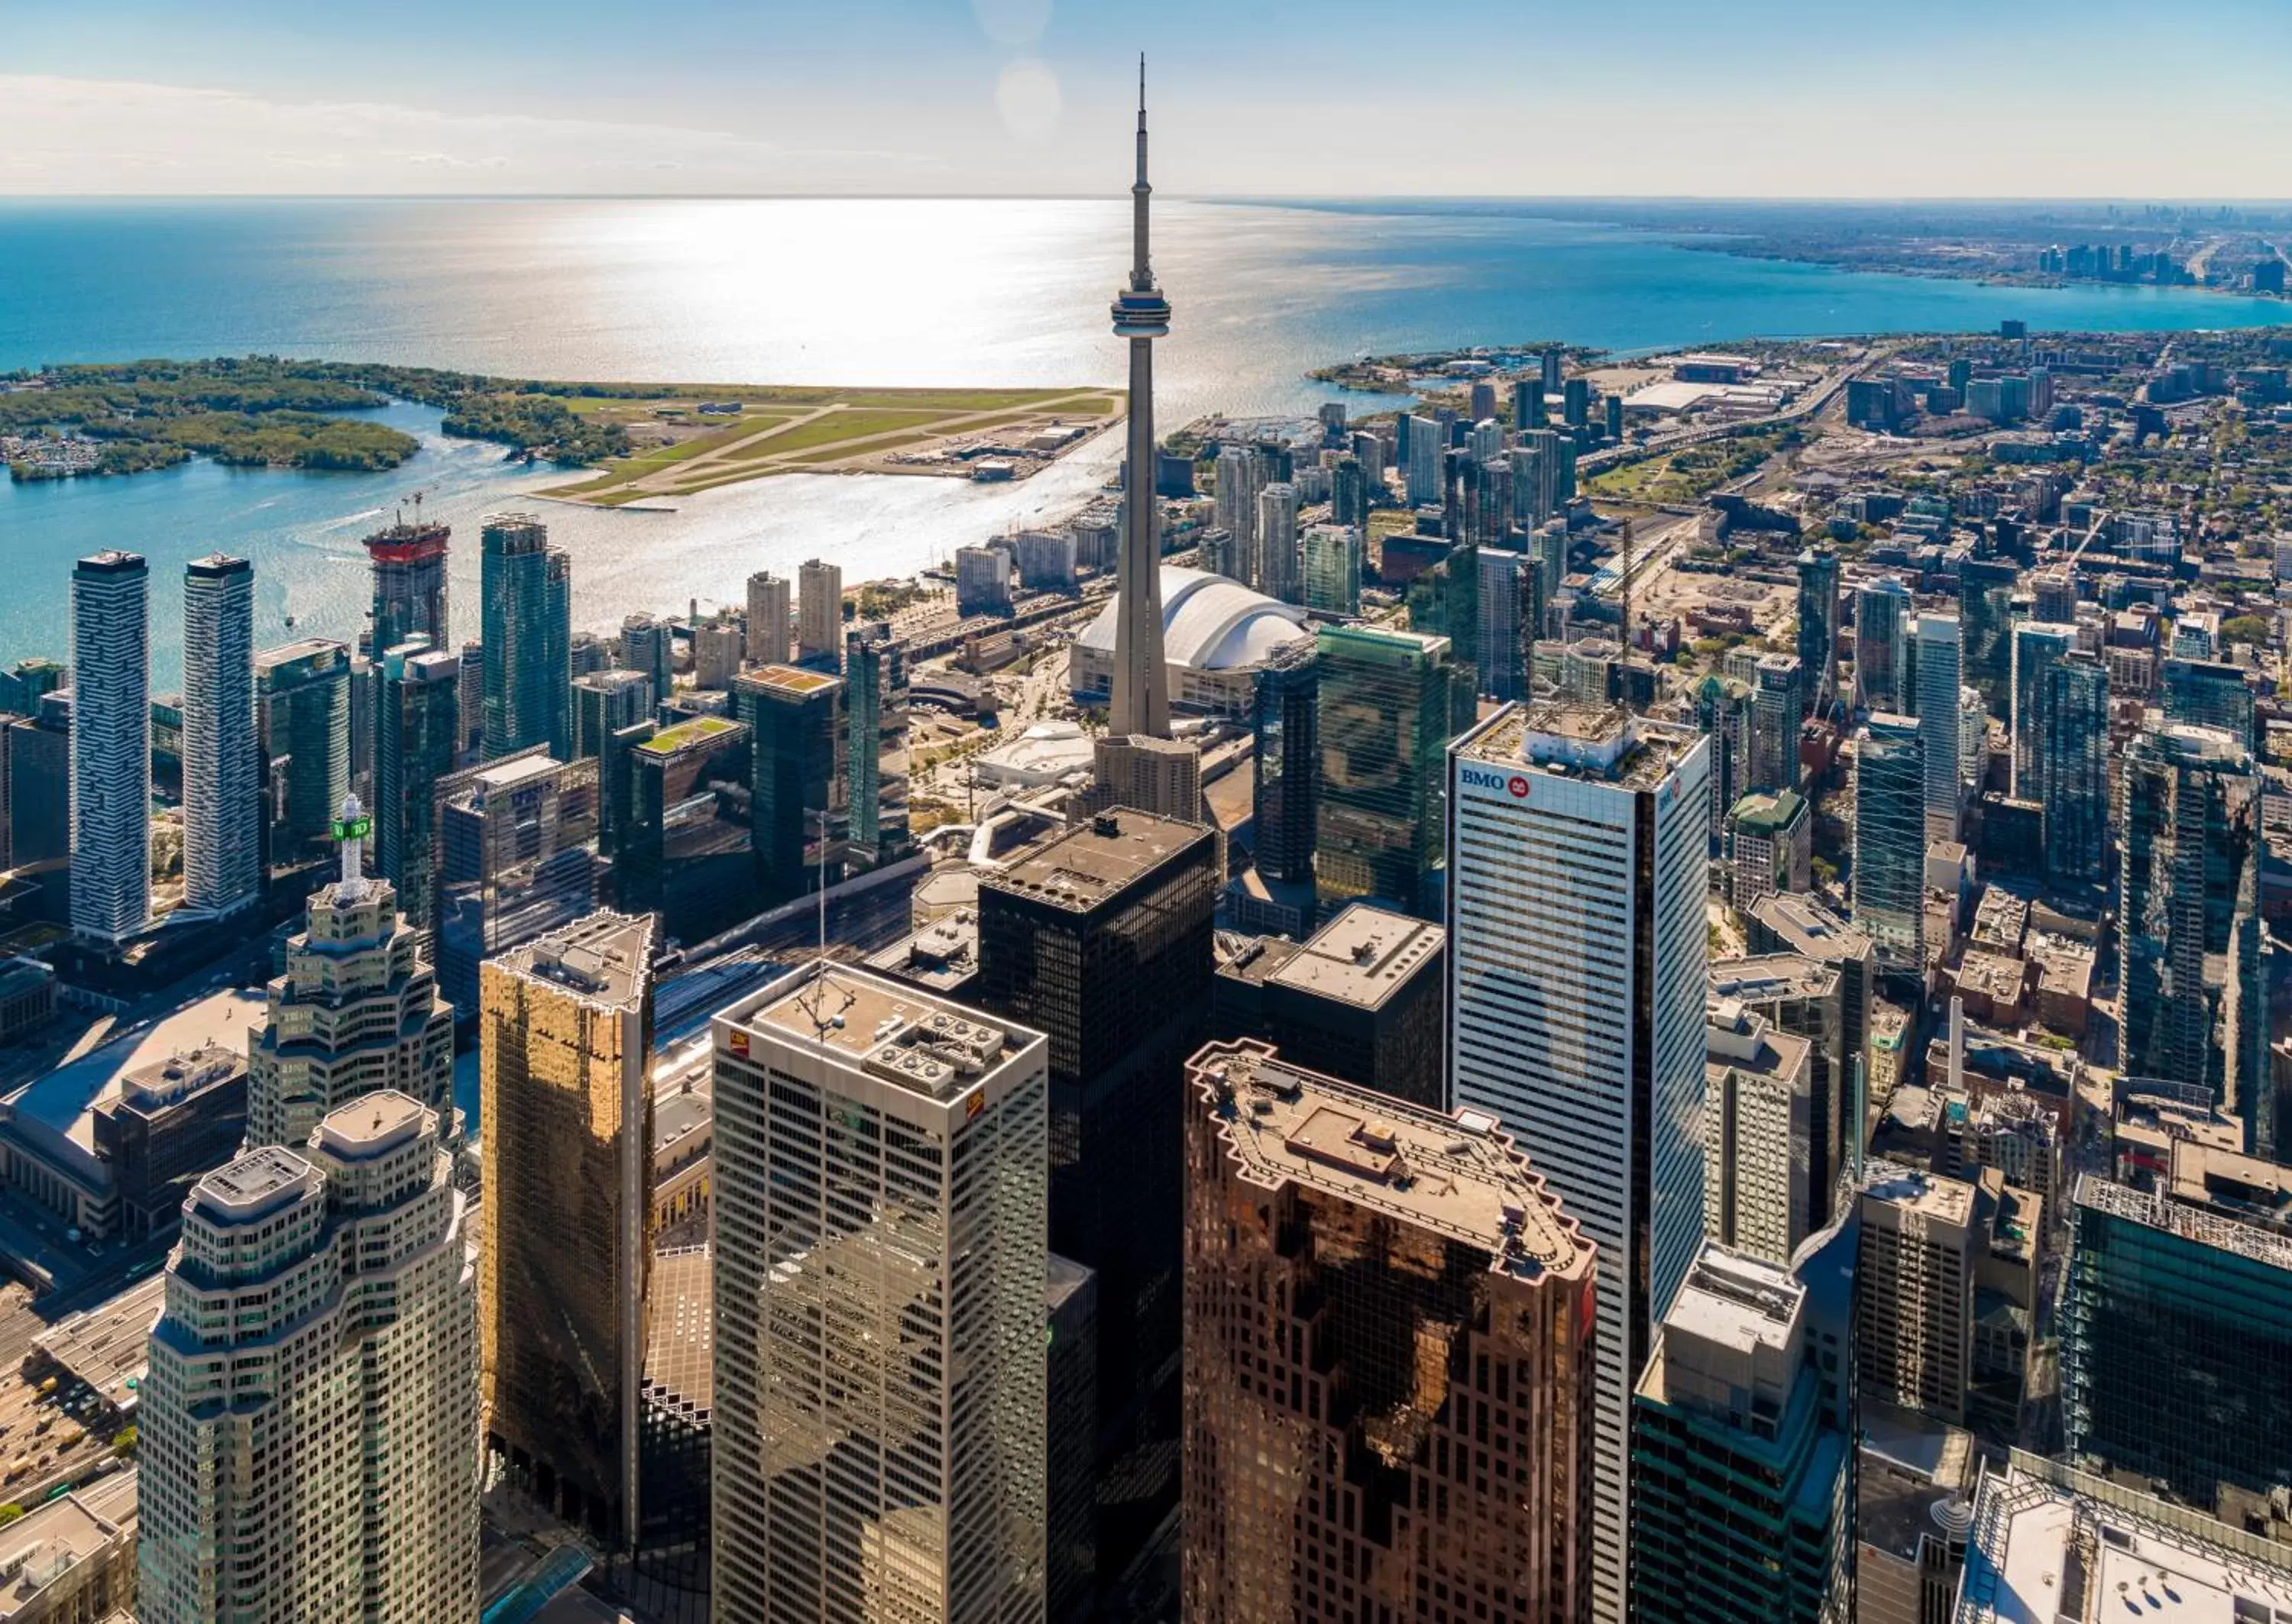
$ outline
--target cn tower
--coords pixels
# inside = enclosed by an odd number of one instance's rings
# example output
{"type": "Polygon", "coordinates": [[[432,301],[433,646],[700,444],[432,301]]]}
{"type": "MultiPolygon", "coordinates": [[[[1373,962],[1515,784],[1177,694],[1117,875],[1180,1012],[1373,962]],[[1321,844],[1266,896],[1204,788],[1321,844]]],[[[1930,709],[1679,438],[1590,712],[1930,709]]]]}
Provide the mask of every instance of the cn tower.
{"type": "Polygon", "coordinates": [[[1150,197],[1144,57],[1141,55],[1134,211],[1134,263],[1127,284],[1118,291],[1111,310],[1114,334],[1129,341],[1128,437],[1125,483],[1125,527],[1118,562],[1118,604],[1109,732],[1113,738],[1141,735],[1166,739],[1170,735],[1166,671],[1164,660],[1152,393],[1152,340],[1168,333],[1171,309],[1155,282],[1149,254],[1150,197]]]}

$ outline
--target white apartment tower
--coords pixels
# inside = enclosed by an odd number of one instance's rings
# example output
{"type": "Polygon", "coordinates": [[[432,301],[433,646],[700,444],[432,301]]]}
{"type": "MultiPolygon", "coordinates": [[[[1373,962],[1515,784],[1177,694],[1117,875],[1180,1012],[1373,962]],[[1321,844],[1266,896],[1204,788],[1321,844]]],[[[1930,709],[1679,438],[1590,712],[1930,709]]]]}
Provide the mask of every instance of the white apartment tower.
{"type": "Polygon", "coordinates": [[[140,1580],[134,1611],[146,1624],[422,1624],[477,1617],[479,1534],[476,1291],[464,1195],[454,1186],[434,1113],[403,1094],[385,1091],[328,1115],[301,1152],[264,1146],[200,1179],[187,1203],[141,1395],[140,1580]]]}
{"type": "Polygon", "coordinates": [[[798,660],[804,663],[832,661],[840,665],[843,646],[841,567],[815,559],[801,564],[798,575],[798,660]]]}
{"type": "Polygon", "coordinates": [[[1022,1624],[1045,1618],[1046,1376],[1042,1283],[1047,1258],[1047,1039],[866,972],[814,964],[792,973],[714,1018],[713,1616],[722,1624],[897,1620],[903,1624],[1022,1624]]]}
{"type": "Polygon", "coordinates": [[[1709,744],[1699,732],[1635,718],[1619,707],[1551,701],[1505,708],[1451,745],[1449,790],[1450,1074],[1455,1105],[1500,1119],[1602,1255],[1595,1380],[1593,1557],[1596,1616],[1604,1623],[1626,1616],[1631,1400],[1657,1327],[1704,1240],[1704,1130],[1709,744]]]}
{"type": "Polygon", "coordinates": [[[765,570],[751,574],[746,585],[747,624],[747,661],[756,665],[780,663],[787,660],[791,615],[790,583],[765,570]]]}
{"type": "Polygon", "coordinates": [[[1283,480],[1264,485],[1257,494],[1257,575],[1251,583],[1262,593],[1294,604],[1303,600],[1298,527],[1298,494],[1295,486],[1283,480]]]}
{"type": "Polygon", "coordinates": [[[141,555],[110,550],[78,560],[72,578],[72,704],[69,747],[70,923],[77,936],[117,945],[148,929],[150,917],[150,671],[147,566],[141,555]]]}
{"type": "Polygon", "coordinates": [[[438,996],[434,970],[422,953],[421,934],[407,923],[388,881],[363,873],[363,848],[370,825],[353,796],[343,808],[341,875],[311,895],[304,929],[287,938],[285,973],[269,981],[265,1024],[248,1033],[247,1146],[300,1146],[329,1113],[367,1094],[391,1089],[408,1095],[439,1114],[442,1136],[450,1145],[460,1138],[452,1096],[454,1009],[438,996]]]}
{"type": "Polygon", "coordinates": [[[262,880],[261,840],[261,760],[255,727],[253,633],[253,570],[248,561],[215,553],[186,566],[183,631],[182,759],[184,904],[187,910],[218,917],[259,901],[262,880]]]}

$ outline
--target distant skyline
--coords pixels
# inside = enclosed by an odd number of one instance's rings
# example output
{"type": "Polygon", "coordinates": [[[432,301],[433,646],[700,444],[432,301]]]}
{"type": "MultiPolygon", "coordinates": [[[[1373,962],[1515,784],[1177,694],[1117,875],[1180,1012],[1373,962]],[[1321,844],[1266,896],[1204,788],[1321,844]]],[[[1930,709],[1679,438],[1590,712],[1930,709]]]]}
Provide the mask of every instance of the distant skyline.
{"type": "Polygon", "coordinates": [[[400,194],[1114,194],[1124,186],[1134,53],[1150,52],[1159,189],[1174,196],[2279,198],[2292,189],[2292,8],[2279,1],[1923,0],[1914,6],[1860,7],[1812,0],[1646,0],[1625,12],[1526,0],[1465,0],[1425,12],[1372,0],[1292,4],[1166,0],[1143,10],[1077,0],[843,0],[826,5],[702,0],[653,10],[581,0],[311,9],[286,0],[243,0],[226,8],[110,0],[63,8],[0,0],[0,195],[400,194]]]}

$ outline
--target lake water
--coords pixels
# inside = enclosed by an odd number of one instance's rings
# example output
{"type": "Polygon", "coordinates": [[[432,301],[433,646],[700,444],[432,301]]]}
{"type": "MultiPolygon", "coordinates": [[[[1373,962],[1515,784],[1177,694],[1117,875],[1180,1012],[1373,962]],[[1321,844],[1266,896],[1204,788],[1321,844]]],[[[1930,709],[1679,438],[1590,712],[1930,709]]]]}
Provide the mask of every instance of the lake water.
{"type": "MultiPolygon", "coordinates": [[[[61,361],[263,352],[431,365],[545,378],[869,384],[1120,384],[1125,363],[1105,309],[1128,257],[1124,200],[295,201],[187,204],[0,202],[0,370],[61,361]]],[[[1177,316],[1157,351],[1164,426],[1215,408],[1242,414],[1307,410],[1329,394],[1303,377],[1308,368],[1358,353],[1545,339],[1633,350],[1747,337],[1987,328],[2011,316],[2040,328],[2118,330],[2255,325],[2285,319],[2284,304],[2182,290],[2010,288],[1828,270],[1689,250],[1647,233],[1542,220],[1513,206],[1417,203],[1298,207],[1171,201],[1157,204],[1156,266],[1177,316]]],[[[63,656],[70,561],[108,545],[143,551],[153,560],[155,681],[178,681],[181,562],[220,547],[256,561],[261,641],[303,634],[354,638],[368,599],[359,536],[414,491],[456,529],[456,620],[475,635],[477,519],[562,477],[504,464],[498,448],[438,436],[435,413],[399,406],[381,415],[424,441],[402,469],[375,476],[224,470],[206,462],[133,478],[0,486],[0,663],[35,653],[63,656]]],[[[1020,520],[1066,512],[1105,480],[1120,452],[1104,437],[1049,474],[1009,488],[918,478],[788,477],[706,493],[668,514],[541,507],[575,559],[576,623],[603,630],[634,608],[672,609],[736,597],[747,573],[819,555],[842,561],[847,581],[911,571],[1020,520]]]]}

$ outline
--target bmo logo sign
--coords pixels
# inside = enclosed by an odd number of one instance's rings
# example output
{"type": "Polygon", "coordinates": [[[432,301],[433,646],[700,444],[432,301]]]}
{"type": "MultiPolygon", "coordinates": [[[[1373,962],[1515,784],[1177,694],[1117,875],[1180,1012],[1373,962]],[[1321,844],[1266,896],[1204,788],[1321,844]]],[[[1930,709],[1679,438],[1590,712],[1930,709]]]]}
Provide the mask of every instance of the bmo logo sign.
{"type": "Polygon", "coordinates": [[[1500,794],[1516,800],[1527,799],[1530,792],[1531,780],[1524,775],[1510,774],[1481,766],[1465,764],[1460,766],[1460,782],[1465,788],[1491,794],[1500,794]]]}

